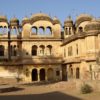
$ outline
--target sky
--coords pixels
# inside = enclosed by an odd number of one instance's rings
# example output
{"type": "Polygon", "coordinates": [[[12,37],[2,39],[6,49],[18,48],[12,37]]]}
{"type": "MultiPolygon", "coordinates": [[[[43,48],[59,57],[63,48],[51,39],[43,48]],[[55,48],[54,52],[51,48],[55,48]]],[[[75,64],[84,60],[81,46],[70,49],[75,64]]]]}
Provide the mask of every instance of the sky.
{"type": "Polygon", "coordinates": [[[0,0],[0,15],[6,15],[9,21],[10,19],[11,18],[16,17],[20,19],[21,21],[22,19],[22,18],[26,16],[29,17],[33,14],[38,13],[40,12],[45,13],[51,16],[52,17],[56,16],[56,17],[60,19],[61,23],[62,22],[69,16],[72,16],[72,18],[74,21],[76,17],[80,14],[84,13],[89,14],[93,16],[98,18],[99,16],[100,18],[100,0],[0,0]]]}

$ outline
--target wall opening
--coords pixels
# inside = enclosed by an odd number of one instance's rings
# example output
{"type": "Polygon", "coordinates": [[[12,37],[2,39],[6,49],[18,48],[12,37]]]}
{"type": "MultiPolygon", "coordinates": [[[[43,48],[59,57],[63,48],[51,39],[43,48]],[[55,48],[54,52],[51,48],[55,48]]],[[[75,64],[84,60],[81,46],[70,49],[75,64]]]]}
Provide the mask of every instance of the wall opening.
{"type": "Polygon", "coordinates": [[[37,54],[37,47],[38,46],[34,45],[33,44],[31,52],[32,56],[36,56],[37,54]]]}
{"type": "Polygon", "coordinates": [[[80,72],[79,68],[76,68],[76,79],[79,79],[80,77],[80,72]]]}
{"type": "Polygon", "coordinates": [[[37,69],[33,69],[32,72],[32,81],[37,81],[38,79],[37,69]]]}
{"type": "Polygon", "coordinates": [[[45,69],[41,69],[40,72],[40,81],[44,81],[45,79],[45,69]]]}
{"type": "Polygon", "coordinates": [[[49,81],[53,80],[53,76],[54,78],[53,74],[53,70],[54,69],[50,68],[47,70],[47,74],[48,80],[49,81]]]}
{"type": "Polygon", "coordinates": [[[0,56],[4,56],[4,46],[2,45],[0,45],[0,56]]]}

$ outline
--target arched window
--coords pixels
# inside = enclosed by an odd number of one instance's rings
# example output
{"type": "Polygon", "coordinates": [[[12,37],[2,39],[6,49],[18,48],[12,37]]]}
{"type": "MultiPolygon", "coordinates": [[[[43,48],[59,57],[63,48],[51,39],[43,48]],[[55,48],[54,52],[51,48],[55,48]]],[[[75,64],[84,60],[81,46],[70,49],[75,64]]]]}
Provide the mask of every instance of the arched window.
{"type": "Polygon", "coordinates": [[[44,45],[40,45],[40,55],[44,55],[44,51],[45,47],[44,45]]]}
{"type": "Polygon", "coordinates": [[[73,70],[72,65],[69,65],[69,74],[72,79],[73,77],[73,70]]]}
{"type": "Polygon", "coordinates": [[[52,68],[49,68],[47,71],[47,77],[48,81],[49,81],[53,80],[54,76],[54,72],[52,68]]]}
{"type": "Polygon", "coordinates": [[[79,79],[80,77],[80,72],[79,68],[76,68],[76,79],[79,79]]]}
{"type": "Polygon", "coordinates": [[[37,27],[33,26],[35,27],[32,27],[32,34],[37,34],[37,27]]]}
{"type": "Polygon", "coordinates": [[[11,56],[17,56],[17,46],[15,45],[11,45],[10,49],[11,47],[11,51],[9,52],[11,52],[11,56]]]}
{"type": "Polygon", "coordinates": [[[7,32],[7,28],[8,27],[4,26],[3,31],[4,34],[8,33],[7,32]]]}
{"type": "Polygon", "coordinates": [[[83,28],[81,27],[79,27],[79,32],[83,32],[83,28]]]}
{"type": "Polygon", "coordinates": [[[44,27],[39,27],[39,32],[38,30],[39,34],[40,35],[44,35],[44,27]]]}
{"type": "Polygon", "coordinates": [[[11,30],[11,34],[16,35],[17,33],[17,28],[15,27],[14,26],[11,30]]]}
{"type": "Polygon", "coordinates": [[[3,34],[3,28],[4,27],[0,26],[0,34],[3,34]]]}
{"type": "Polygon", "coordinates": [[[45,69],[41,68],[43,69],[40,69],[40,74],[39,72],[40,76],[40,81],[44,81],[45,79],[45,69]]]}
{"type": "Polygon", "coordinates": [[[47,27],[45,33],[47,35],[51,35],[52,33],[51,27],[47,27]]]}
{"type": "Polygon", "coordinates": [[[36,56],[37,54],[37,47],[38,46],[34,45],[33,44],[31,52],[32,56],[36,56]]]}
{"type": "Polygon", "coordinates": [[[53,46],[49,45],[47,47],[47,55],[51,55],[52,51],[52,47],[53,46]]]}
{"type": "Polygon", "coordinates": [[[68,28],[65,28],[65,34],[68,35],[68,28]]]}
{"type": "Polygon", "coordinates": [[[72,56],[73,54],[72,46],[69,46],[68,49],[68,56],[72,56]]]}
{"type": "Polygon", "coordinates": [[[71,28],[69,28],[69,35],[71,35],[71,28]]]}
{"type": "Polygon", "coordinates": [[[66,49],[64,47],[64,57],[66,57],[66,49]]]}
{"type": "Polygon", "coordinates": [[[19,32],[22,32],[22,27],[20,27],[19,30],[19,32]]]}
{"type": "Polygon", "coordinates": [[[0,56],[4,56],[4,46],[2,45],[0,45],[0,56]]]}

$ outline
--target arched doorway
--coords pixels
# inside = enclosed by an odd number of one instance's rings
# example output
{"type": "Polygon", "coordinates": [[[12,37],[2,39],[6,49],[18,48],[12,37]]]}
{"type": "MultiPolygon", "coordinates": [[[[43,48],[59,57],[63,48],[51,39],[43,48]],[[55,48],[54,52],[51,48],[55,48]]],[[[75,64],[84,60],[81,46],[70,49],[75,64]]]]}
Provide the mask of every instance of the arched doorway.
{"type": "Polygon", "coordinates": [[[40,81],[44,81],[45,79],[45,69],[41,69],[40,72],[40,81]]]}
{"type": "Polygon", "coordinates": [[[32,81],[37,81],[38,80],[37,69],[33,69],[32,72],[32,81]]]}
{"type": "Polygon", "coordinates": [[[53,73],[53,69],[51,68],[49,68],[47,72],[48,76],[47,74],[48,80],[48,81],[53,80],[53,76],[54,78],[53,73]]]}

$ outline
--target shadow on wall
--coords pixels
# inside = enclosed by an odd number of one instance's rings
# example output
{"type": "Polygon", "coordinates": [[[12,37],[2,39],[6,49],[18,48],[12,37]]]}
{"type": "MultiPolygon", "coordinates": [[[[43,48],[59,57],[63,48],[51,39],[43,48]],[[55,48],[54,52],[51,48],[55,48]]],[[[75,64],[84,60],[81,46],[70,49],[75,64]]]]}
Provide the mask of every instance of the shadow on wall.
{"type": "Polygon", "coordinates": [[[4,96],[0,96],[0,100],[10,100],[8,99],[13,100],[23,100],[21,99],[28,100],[82,100],[82,99],[72,96],[59,92],[52,92],[50,93],[40,94],[26,95],[16,95],[4,96]]]}
{"type": "Polygon", "coordinates": [[[0,63],[5,69],[6,70],[13,73],[17,73],[15,77],[17,80],[18,81],[20,81],[20,79],[19,79],[21,74],[23,73],[24,75],[29,74],[28,71],[30,70],[26,70],[26,69],[24,65],[35,65],[39,64],[37,65],[41,64],[39,65],[44,64],[44,65],[51,64],[55,64],[56,63],[61,64],[61,58],[59,57],[55,57],[54,55],[44,56],[33,56],[29,54],[27,50],[23,49],[22,49],[18,55],[19,56],[14,56],[9,59],[11,60],[8,59],[4,60],[2,59],[0,63]]]}

